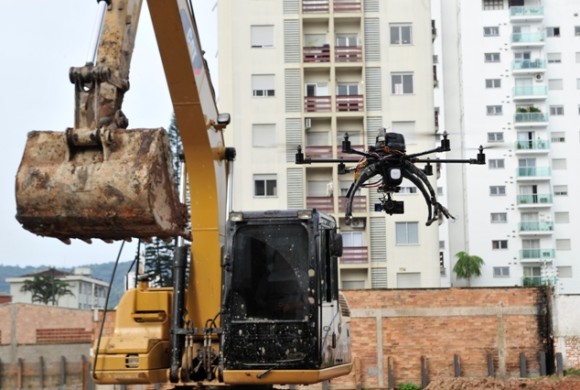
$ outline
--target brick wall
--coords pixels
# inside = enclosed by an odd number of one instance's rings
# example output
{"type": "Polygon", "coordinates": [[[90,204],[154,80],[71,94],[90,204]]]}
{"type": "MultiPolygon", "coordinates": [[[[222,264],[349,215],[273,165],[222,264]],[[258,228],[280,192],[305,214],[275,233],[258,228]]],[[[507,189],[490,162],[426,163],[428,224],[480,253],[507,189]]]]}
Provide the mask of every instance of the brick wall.
{"type": "Polygon", "coordinates": [[[86,330],[83,328],[44,328],[36,330],[36,343],[40,344],[55,343],[91,343],[93,334],[91,330],[86,330]]]}
{"type": "Polygon", "coordinates": [[[556,348],[556,352],[562,352],[565,368],[575,368],[580,369],[580,310],[577,309],[580,305],[580,295],[556,295],[554,302],[554,313],[555,317],[554,324],[554,335],[556,348]]]}
{"type": "MultiPolygon", "coordinates": [[[[344,291],[352,311],[352,331],[353,355],[360,359],[362,387],[373,388],[385,388],[388,384],[388,361],[392,362],[394,378],[397,383],[407,382],[421,384],[421,356],[427,357],[428,376],[431,380],[437,377],[452,377],[454,373],[453,359],[455,354],[459,356],[462,376],[483,377],[487,375],[487,355],[491,354],[497,374],[509,376],[519,376],[519,354],[524,353],[527,359],[528,371],[531,375],[539,373],[538,352],[549,349],[546,343],[546,323],[540,314],[545,312],[545,299],[540,288],[474,288],[470,289],[371,290],[344,291]]],[[[336,388],[352,388],[355,384],[355,373],[348,376],[333,380],[332,385],[336,388]]]]}

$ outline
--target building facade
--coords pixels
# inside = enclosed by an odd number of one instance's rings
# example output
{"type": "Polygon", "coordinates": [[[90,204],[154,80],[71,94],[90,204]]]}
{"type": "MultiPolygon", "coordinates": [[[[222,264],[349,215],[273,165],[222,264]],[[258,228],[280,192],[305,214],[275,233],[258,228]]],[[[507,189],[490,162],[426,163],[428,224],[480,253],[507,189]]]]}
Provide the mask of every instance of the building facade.
{"type": "Polygon", "coordinates": [[[33,279],[35,275],[44,274],[49,274],[56,279],[62,280],[68,284],[68,289],[73,293],[56,297],[54,305],[63,308],[86,310],[100,309],[104,308],[108,286],[108,283],[91,277],[90,269],[80,267],[75,269],[73,273],[64,272],[52,268],[48,270],[33,274],[24,275],[19,277],[6,278],[6,282],[10,284],[10,293],[13,303],[32,303],[32,292],[28,291],[21,291],[25,281],[33,279]]]}
{"type": "MultiPolygon", "coordinates": [[[[434,104],[434,88],[438,86],[437,72],[433,63],[433,47],[436,36],[429,1],[365,0],[292,0],[276,1],[254,0],[218,1],[220,110],[232,114],[232,123],[226,132],[227,144],[237,148],[233,207],[238,210],[275,209],[314,207],[333,216],[338,220],[344,240],[344,254],[340,260],[341,288],[424,287],[440,287],[439,234],[436,226],[425,227],[427,212],[422,195],[411,182],[405,181],[396,199],[405,201],[405,213],[391,216],[374,210],[381,196],[374,188],[364,189],[355,195],[353,221],[349,227],[344,222],[345,196],[353,180],[353,174],[339,174],[336,164],[295,165],[296,148],[300,145],[306,156],[314,158],[337,158],[343,156],[341,145],[346,133],[353,147],[362,150],[374,144],[380,128],[404,134],[409,152],[420,151],[435,146],[436,114],[434,104]]],[[[431,183],[437,186],[435,174],[431,183]]]]}
{"type": "MultiPolygon", "coordinates": [[[[580,228],[580,210],[572,198],[580,189],[580,182],[574,170],[580,163],[578,148],[580,99],[580,3],[573,0],[551,1],[529,0],[480,0],[476,1],[457,0],[441,2],[441,22],[443,38],[445,125],[453,144],[461,145],[456,155],[462,157],[472,154],[479,145],[486,147],[487,167],[447,166],[447,195],[450,205],[459,211],[458,221],[448,226],[449,234],[445,244],[449,254],[465,251],[484,258],[482,276],[471,281],[473,286],[501,286],[555,284],[560,293],[578,293],[580,289],[580,269],[577,263],[577,232],[580,228]]],[[[453,257],[449,257],[447,266],[452,267],[453,257]]]]}

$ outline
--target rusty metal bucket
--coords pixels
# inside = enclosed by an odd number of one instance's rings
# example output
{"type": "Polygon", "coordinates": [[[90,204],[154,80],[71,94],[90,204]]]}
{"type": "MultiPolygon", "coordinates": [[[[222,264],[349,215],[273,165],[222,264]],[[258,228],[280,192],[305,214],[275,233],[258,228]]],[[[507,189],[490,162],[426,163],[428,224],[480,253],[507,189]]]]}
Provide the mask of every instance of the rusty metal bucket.
{"type": "Polygon", "coordinates": [[[16,178],[17,220],[28,230],[38,235],[58,238],[66,242],[71,238],[114,240],[137,238],[149,239],[154,236],[165,238],[186,235],[187,209],[179,200],[178,192],[173,180],[173,172],[167,134],[163,129],[119,129],[108,132],[106,145],[80,149],[70,147],[65,132],[33,131],[29,133],[23,157],[16,178]]]}

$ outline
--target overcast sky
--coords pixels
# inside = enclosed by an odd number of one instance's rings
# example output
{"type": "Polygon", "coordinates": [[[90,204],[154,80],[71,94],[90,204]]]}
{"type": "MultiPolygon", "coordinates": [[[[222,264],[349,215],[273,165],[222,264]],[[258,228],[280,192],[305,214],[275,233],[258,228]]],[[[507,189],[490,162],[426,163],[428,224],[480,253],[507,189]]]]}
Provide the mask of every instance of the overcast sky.
{"type": "MultiPolygon", "coordinates": [[[[116,259],[120,243],[106,244],[99,241],[89,245],[78,240],[67,246],[56,239],[38,237],[23,229],[15,218],[15,177],[25,144],[27,133],[32,130],[48,130],[63,131],[74,124],[74,89],[68,78],[68,67],[82,65],[86,62],[90,39],[96,16],[97,4],[96,0],[60,0],[56,1],[36,0],[0,0],[0,98],[0,148],[2,155],[0,173],[0,188],[4,191],[0,204],[0,265],[50,265],[60,267],[70,267],[82,264],[108,262],[116,259]]],[[[172,110],[147,8],[144,1],[132,63],[130,78],[131,88],[125,96],[123,110],[130,122],[130,128],[143,128],[168,127],[172,110]]],[[[193,0],[202,42],[214,81],[218,78],[216,62],[217,44],[216,12],[212,12],[216,0],[193,0]]],[[[125,247],[120,260],[129,261],[135,257],[136,245],[136,241],[125,247]]]]}

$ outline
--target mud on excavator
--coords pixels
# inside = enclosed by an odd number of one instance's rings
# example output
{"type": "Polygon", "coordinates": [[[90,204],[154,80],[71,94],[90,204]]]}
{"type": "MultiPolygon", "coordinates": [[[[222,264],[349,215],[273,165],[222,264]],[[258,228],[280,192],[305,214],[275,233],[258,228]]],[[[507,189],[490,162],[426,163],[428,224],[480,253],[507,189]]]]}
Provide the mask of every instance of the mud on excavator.
{"type": "Polygon", "coordinates": [[[95,52],[84,66],[70,68],[69,76],[75,90],[75,126],[64,131],[30,131],[16,179],[17,218],[24,228],[38,235],[57,238],[63,241],[101,239],[105,241],[180,237],[175,259],[173,288],[150,288],[146,279],[125,293],[116,309],[113,333],[98,339],[93,349],[93,375],[97,383],[170,383],[180,386],[303,384],[318,382],[348,373],[351,369],[349,311],[347,303],[338,290],[337,258],[342,252],[342,242],[335,220],[314,210],[286,210],[255,212],[231,212],[227,194],[235,152],[224,145],[222,132],[229,122],[229,116],[218,112],[209,73],[202,54],[191,3],[186,0],[148,0],[148,5],[183,146],[190,200],[190,211],[182,202],[174,178],[167,134],[164,129],[127,129],[128,121],[121,109],[124,94],[129,88],[129,67],[143,0],[100,0],[99,5],[99,31],[95,33],[95,52]],[[184,270],[189,262],[189,281],[184,270]]]}

